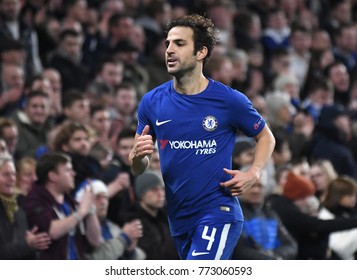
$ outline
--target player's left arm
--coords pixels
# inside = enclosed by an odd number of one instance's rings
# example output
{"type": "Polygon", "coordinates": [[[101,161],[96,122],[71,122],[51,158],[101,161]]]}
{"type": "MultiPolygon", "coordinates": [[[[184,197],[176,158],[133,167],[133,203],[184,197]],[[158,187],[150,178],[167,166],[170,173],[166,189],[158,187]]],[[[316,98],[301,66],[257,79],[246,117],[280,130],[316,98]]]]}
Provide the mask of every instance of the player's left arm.
{"type": "Polygon", "coordinates": [[[252,186],[257,182],[260,177],[265,166],[270,158],[275,146],[275,139],[269,127],[265,124],[264,128],[262,130],[259,134],[254,137],[256,141],[256,146],[254,154],[254,160],[248,171],[231,170],[224,168],[224,172],[232,176],[230,180],[221,183],[221,187],[226,187],[230,189],[232,196],[236,196],[241,195],[244,191],[252,186]]]}

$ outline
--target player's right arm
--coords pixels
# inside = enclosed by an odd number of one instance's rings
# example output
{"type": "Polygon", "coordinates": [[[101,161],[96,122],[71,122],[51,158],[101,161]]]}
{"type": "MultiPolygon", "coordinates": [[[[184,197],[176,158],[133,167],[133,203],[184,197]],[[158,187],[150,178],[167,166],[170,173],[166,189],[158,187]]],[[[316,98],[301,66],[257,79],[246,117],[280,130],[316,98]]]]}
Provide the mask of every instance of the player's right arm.
{"type": "Polygon", "coordinates": [[[136,176],[145,172],[149,165],[150,157],[154,151],[155,147],[154,146],[154,142],[152,137],[149,133],[150,125],[146,125],[143,130],[142,134],[136,134],[133,148],[130,153],[129,160],[133,172],[136,176]]]}

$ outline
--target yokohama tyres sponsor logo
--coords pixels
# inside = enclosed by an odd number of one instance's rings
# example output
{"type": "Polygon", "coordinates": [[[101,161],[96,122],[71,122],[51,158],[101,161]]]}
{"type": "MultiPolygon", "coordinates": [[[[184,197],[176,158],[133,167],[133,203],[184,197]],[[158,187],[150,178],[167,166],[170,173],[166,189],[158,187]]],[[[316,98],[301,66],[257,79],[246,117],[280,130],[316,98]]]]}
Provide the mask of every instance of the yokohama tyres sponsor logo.
{"type": "Polygon", "coordinates": [[[216,151],[217,145],[216,140],[212,139],[213,140],[187,140],[177,141],[163,140],[159,140],[161,150],[165,149],[166,146],[170,147],[170,149],[175,150],[181,150],[194,149],[196,150],[195,154],[197,155],[208,154],[212,154],[216,153],[216,151]]]}

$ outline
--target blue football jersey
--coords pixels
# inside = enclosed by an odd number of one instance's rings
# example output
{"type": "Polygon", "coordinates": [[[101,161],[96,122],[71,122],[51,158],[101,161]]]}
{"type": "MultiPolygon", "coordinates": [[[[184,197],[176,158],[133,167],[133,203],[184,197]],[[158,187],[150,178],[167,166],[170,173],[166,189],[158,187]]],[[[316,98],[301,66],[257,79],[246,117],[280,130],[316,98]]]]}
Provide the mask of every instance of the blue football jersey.
{"type": "Polygon", "coordinates": [[[232,177],[224,172],[223,168],[231,169],[231,159],[237,131],[238,130],[250,137],[256,136],[264,127],[265,121],[256,111],[247,97],[243,94],[219,82],[209,79],[209,84],[203,92],[193,95],[185,95],[177,93],[174,89],[172,80],[163,84],[144,95],[139,106],[138,113],[139,119],[137,133],[141,134],[146,124],[150,126],[150,133],[157,141],[159,151],[162,173],[165,184],[166,195],[170,228],[173,236],[182,234],[192,229],[202,219],[209,219],[229,222],[238,221],[243,221],[243,215],[237,198],[231,196],[228,190],[220,186],[220,183],[228,180],[232,177]]]}

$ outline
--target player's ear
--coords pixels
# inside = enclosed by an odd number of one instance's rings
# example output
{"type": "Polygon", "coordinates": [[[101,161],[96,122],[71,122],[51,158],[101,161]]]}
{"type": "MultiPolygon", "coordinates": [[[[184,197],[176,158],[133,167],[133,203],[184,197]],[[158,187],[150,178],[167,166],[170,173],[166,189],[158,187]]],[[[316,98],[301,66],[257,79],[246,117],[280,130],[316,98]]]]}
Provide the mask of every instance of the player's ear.
{"type": "Polygon", "coordinates": [[[208,52],[208,51],[207,47],[203,46],[202,49],[197,52],[197,58],[198,60],[202,60],[207,56],[208,52]]]}

